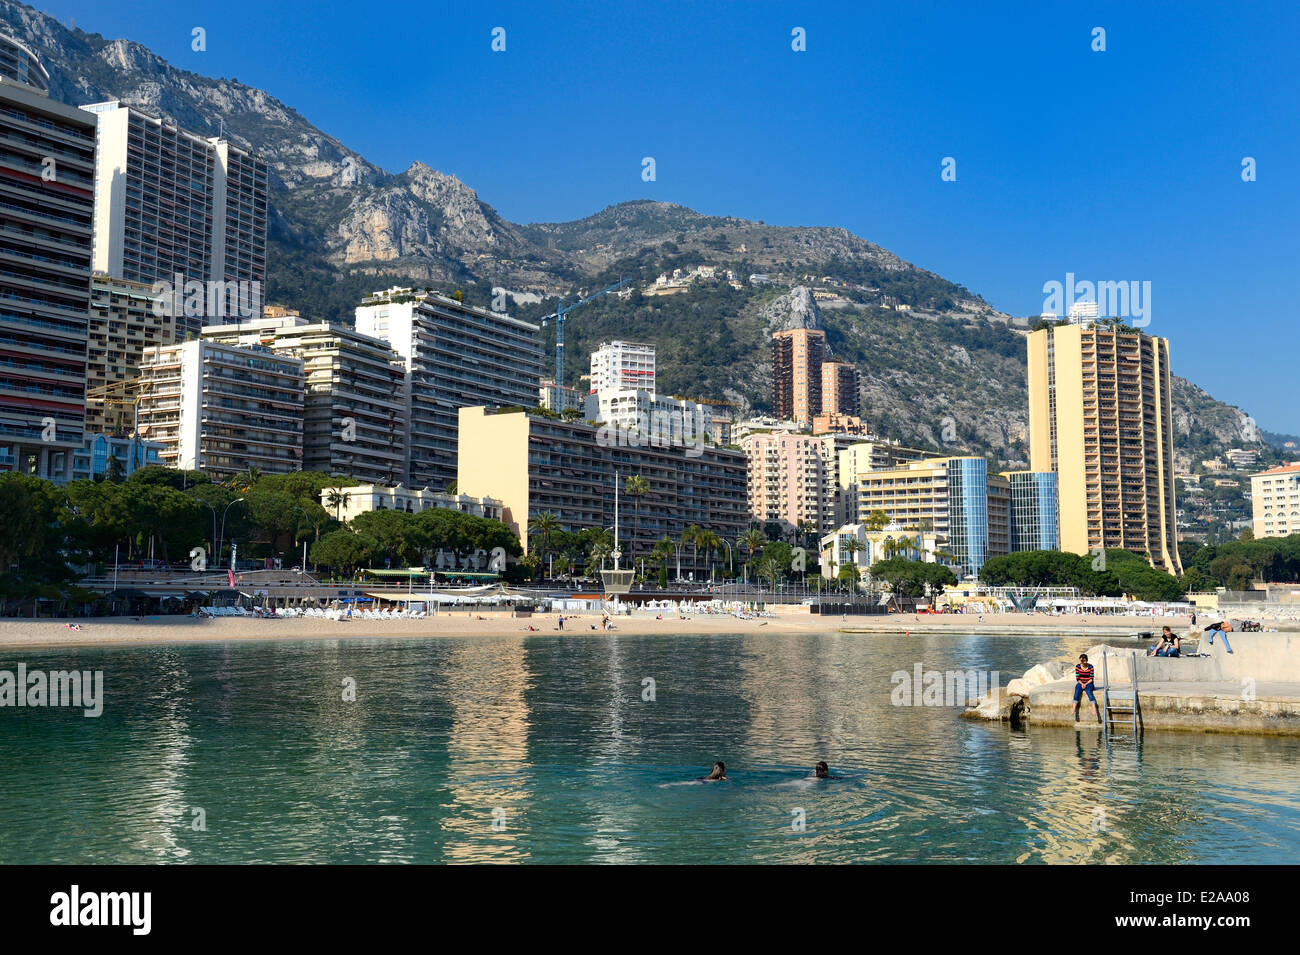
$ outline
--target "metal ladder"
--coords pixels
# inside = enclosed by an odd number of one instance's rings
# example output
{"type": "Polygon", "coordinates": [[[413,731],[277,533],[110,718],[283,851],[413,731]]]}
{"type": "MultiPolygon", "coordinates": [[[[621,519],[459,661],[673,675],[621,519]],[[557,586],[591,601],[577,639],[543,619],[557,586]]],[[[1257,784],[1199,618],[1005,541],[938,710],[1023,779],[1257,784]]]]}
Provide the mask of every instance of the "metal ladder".
{"type": "Polygon", "coordinates": [[[1109,679],[1107,660],[1110,652],[1103,652],[1102,658],[1104,687],[1103,692],[1103,724],[1107,743],[1113,738],[1125,738],[1130,735],[1113,731],[1115,726],[1129,724],[1131,728],[1131,737],[1135,743],[1141,738],[1142,730],[1137,674],[1137,654],[1133,651],[1130,663],[1133,688],[1124,690],[1112,690],[1109,679]]]}

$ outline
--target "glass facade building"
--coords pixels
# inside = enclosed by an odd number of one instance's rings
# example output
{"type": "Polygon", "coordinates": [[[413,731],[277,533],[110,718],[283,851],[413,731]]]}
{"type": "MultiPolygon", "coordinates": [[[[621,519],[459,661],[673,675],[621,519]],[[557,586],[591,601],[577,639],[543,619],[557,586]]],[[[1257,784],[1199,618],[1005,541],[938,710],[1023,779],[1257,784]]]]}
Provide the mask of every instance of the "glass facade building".
{"type": "Polygon", "coordinates": [[[1011,505],[1011,551],[1052,550],[1059,549],[1057,475],[1052,472],[1021,471],[1008,473],[1006,477],[1010,483],[1011,505]]]}

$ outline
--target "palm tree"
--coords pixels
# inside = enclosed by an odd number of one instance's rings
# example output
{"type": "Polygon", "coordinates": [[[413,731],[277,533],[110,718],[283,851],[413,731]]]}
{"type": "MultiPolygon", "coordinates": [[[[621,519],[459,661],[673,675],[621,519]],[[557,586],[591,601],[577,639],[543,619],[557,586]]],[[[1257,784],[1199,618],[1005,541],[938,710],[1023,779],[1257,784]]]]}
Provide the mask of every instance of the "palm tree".
{"type": "Polygon", "coordinates": [[[692,567],[697,563],[699,536],[704,532],[698,525],[692,524],[683,531],[681,537],[681,544],[683,547],[689,544],[692,546],[692,567]]]}
{"type": "Polygon", "coordinates": [[[865,522],[866,529],[870,531],[877,532],[882,530],[890,523],[890,519],[887,513],[882,510],[874,510],[869,513],[865,522]]]}
{"type": "Polygon", "coordinates": [[[341,509],[343,505],[347,503],[349,496],[343,492],[340,487],[330,488],[326,499],[328,505],[336,508],[336,518],[341,524],[341,509]]]}
{"type": "Polygon", "coordinates": [[[543,512],[534,516],[529,522],[529,531],[541,538],[539,549],[539,559],[544,567],[549,548],[549,536],[559,529],[559,521],[552,512],[543,512]]]}
{"type": "Polygon", "coordinates": [[[696,536],[696,543],[698,548],[704,549],[709,563],[709,577],[711,581],[713,575],[712,560],[712,556],[716,551],[722,547],[722,539],[715,533],[708,530],[701,530],[696,536]]]}
{"type": "Polygon", "coordinates": [[[766,535],[761,531],[755,528],[751,528],[740,536],[737,542],[738,547],[742,545],[746,548],[747,553],[746,568],[752,563],[755,557],[768,542],[766,535]]]}
{"type": "Polygon", "coordinates": [[[648,480],[638,474],[630,475],[625,481],[624,492],[634,499],[634,518],[633,529],[629,544],[629,561],[631,566],[635,567],[635,560],[634,553],[639,525],[639,508],[640,500],[649,490],[648,480]]]}
{"type": "Polygon", "coordinates": [[[850,537],[842,544],[843,548],[848,554],[848,564],[856,566],[855,558],[857,552],[864,549],[864,544],[855,537],[850,537]]]}
{"type": "Polygon", "coordinates": [[[661,574],[661,580],[666,579],[663,573],[667,565],[667,561],[675,555],[675,545],[671,537],[664,535],[653,547],[649,556],[658,564],[661,574]]]}

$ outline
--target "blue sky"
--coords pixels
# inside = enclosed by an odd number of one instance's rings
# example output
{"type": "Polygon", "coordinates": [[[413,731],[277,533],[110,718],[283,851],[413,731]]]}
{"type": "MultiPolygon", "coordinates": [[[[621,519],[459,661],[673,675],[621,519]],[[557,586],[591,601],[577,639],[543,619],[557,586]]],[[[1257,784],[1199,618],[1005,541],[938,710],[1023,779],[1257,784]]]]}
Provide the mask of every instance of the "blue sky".
{"type": "Polygon", "coordinates": [[[372,161],[395,172],[418,160],[462,178],[505,217],[522,222],[574,219],[625,199],[654,198],[779,225],[840,225],[968,288],[1012,315],[1038,314],[1046,281],[1150,281],[1152,333],[1170,337],[1175,371],[1251,413],[1264,428],[1300,434],[1300,308],[1295,286],[1300,270],[1300,58],[1300,3],[1004,3],[860,3],[385,3],[330,6],[308,2],[44,0],[39,8],[89,31],[139,41],[180,67],[263,88],[372,161]],[[656,158],[657,181],[641,181],[643,156],[656,158]],[[491,30],[506,28],[506,52],[491,52],[491,30]],[[207,51],[190,49],[194,26],[207,30],[207,51]],[[941,181],[942,158],[956,159],[956,182],[941,181]],[[1242,182],[1243,157],[1256,160],[1257,181],[1242,182]],[[790,49],[794,27],[806,30],[806,52],[790,49]],[[1106,51],[1092,51],[1094,27],[1105,28],[1106,51]]]}

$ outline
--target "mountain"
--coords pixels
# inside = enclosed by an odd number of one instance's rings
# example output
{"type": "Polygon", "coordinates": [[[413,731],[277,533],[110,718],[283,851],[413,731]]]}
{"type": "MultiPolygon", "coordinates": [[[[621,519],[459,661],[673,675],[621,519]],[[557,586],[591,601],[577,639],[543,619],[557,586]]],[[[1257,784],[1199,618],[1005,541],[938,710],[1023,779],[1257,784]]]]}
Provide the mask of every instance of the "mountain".
{"type": "MultiPolygon", "coordinates": [[[[312,317],[350,320],[354,306],[368,291],[398,283],[461,289],[467,301],[488,306],[498,286],[515,293],[511,311],[538,320],[554,309],[552,298],[630,278],[633,289],[586,305],[568,325],[570,355],[578,355],[607,337],[632,337],[657,343],[663,388],[677,393],[730,400],[740,409],[770,408],[769,334],[778,327],[814,322],[825,328],[834,353],[863,369],[864,414],[881,432],[930,446],[1023,460],[1026,411],[1024,331],[974,293],[839,227],[783,227],[731,217],[708,216],[669,202],[623,202],[573,222],[517,224],[504,219],[466,183],[420,162],[397,174],[375,165],[268,93],[228,79],[180,70],[138,43],[80,31],[13,0],[0,0],[0,21],[38,53],[51,75],[51,96],[71,104],[120,99],[201,134],[219,134],[267,159],[272,177],[266,300],[296,307],[312,317]],[[704,265],[734,272],[739,288],[720,279],[697,282],[681,294],[647,297],[640,290],[660,273],[704,265]]],[[[1176,380],[1176,427],[1191,449],[1264,445],[1243,412],[1218,402],[1191,382],[1176,380]]],[[[570,361],[573,380],[585,369],[570,361]]]]}

